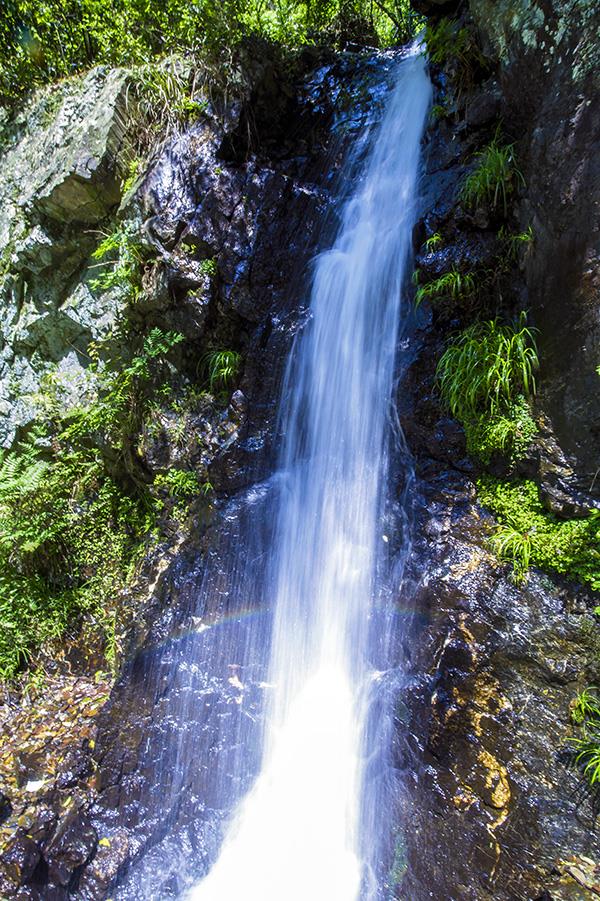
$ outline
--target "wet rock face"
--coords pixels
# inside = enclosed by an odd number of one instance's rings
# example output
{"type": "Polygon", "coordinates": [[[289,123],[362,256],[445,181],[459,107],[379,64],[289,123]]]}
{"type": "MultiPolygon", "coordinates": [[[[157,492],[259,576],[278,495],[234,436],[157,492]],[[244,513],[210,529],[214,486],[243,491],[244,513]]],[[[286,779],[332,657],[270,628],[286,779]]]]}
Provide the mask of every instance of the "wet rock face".
{"type": "MultiPolygon", "coordinates": [[[[415,615],[410,644],[409,728],[399,728],[398,742],[414,765],[404,809],[405,872],[397,893],[410,901],[429,898],[557,901],[592,898],[597,894],[600,850],[596,827],[596,802],[575,764],[568,740],[573,733],[570,705],[579,690],[596,682],[598,667],[597,622],[592,614],[598,600],[583,588],[536,572],[520,587],[488,551],[493,519],[476,503],[477,464],[467,457],[463,433],[440,406],[434,369],[449,335],[472,321],[473,311],[458,305],[421,313],[413,345],[414,360],[399,394],[402,424],[416,462],[418,499],[412,569],[415,615]]],[[[515,140],[525,181],[517,206],[518,228],[534,227],[534,244],[502,286],[502,311],[526,307],[540,332],[541,386],[537,407],[541,431],[517,474],[538,480],[544,505],[559,517],[579,517],[596,504],[589,490],[597,464],[597,320],[600,302],[596,289],[597,233],[590,207],[598,204],[596,71],[588,67],[598,9],[586,4],[566,4],[490,3],[471,0],[470,9],[491,65],[483,80],[456,96],[443,73],[432,74],[449,113],[427,135],[422,224],[416,233],[417,264],[430,279],[452,266],[486,270],[495,267],[497,222],[461,208],[459,190],[474,155],[490,138],[500,115],[507,138],[515,140]],[[443,247],[428,251],[423,240],[438,230],[444,235],[443,247]]],[[[498,314],[483,298],[483,316],[498,314]]],[[[469,23],[464,7],[460,25],[469,23]]],[[[440,14],[427,3],[427,14],[440,14]]],[[[449,3],[441,12],[456,12],[449,3]]]]}
{"type": "Polygon", "coordinates": [[[415,599],[418,620],[413,633],[412,691],[407,701],[413,712],[409,742],[417,764],[405,814],[408,864],[401,898],[495,899],[579,897],[576,882],[569,878],[563,866],[567,859],[598,858],[600,843],[594,828],[594,811],[582,787],[581,774],[569,764],[570,702],[594,654],[592,598],[571,586],[554,584],[546,577],[533,574],[525,586],[517,588],[485,549],[491,522],[476,504],[474,487],[467,476],[429,462],[422,489],[415,565],[422,574],[415,599]],[[564,877],[564,895],[557,889],[560,872],[564,877]],[[436,848],[433,854],[423,854],[423,848],[436,848]]]}
{"type": "Polygon", "coordinates": [[[504,104],[504,120],[516,141],[527,187],[519,214],[522,226],[532,225],[536,239],[527,260],[526,279],[530,306],[539,330],[545,400],[564,452],[574,458],[581,488],[588,490],[598,467],[598,445],[600,434],[600,396],[597,370],[600,360],[600,234],[597,227],[597,211],[600,200],[600,106],[598,102],[600,60],[598,45],[600,10],[594,1],[514,3],[471,0],[469,5],[487,52],[500,61],[500,79],[504,104]]]}

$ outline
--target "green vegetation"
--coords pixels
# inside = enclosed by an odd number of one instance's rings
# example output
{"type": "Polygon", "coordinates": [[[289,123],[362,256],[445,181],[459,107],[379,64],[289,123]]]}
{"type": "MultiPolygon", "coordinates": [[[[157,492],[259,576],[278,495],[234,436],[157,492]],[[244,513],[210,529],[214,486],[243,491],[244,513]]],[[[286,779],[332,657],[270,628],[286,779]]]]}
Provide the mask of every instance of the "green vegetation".
{"type": "Polygon", "coordinates": [[[125,300],[129,303],[135,303],[139,298],[142,291],[141,278],[144,259],[143,250],[133,226],[122,222],[114,231],[105,236],[92,255],[94,259],[101,262],[96,264],[101,270],[100,275],[89,283],[93,290],[106,291],[116,288],[123,292],[125,300]]]}
{"type": "Polygon", "coordinates": [[[532,226],[530,225],[524,232],[511,234],[507,233],[504,229],[500,229],[499,237],[506,242],[508,259],[513,261],[518,259],[520,251],[524,248],[526,250],[530,247],[533,242],[534,238],[532,226]]]}
{"type": "Polygon", "coordinates": [[[156,488],[165,490],[170,497],[181,499],[190,498],[199,493],[201,488],[197,473],[189,470],[172,469],[164,473],[159,474],[155,479],[154,484],[156,488]]]}
{"type": "MultiPolygon", "coordinates": [[[[151,3],[134,0],[34,0],[6,0],[0,22],[0,102],[15,102],[23,91],[36,84],[51,82],[97,64],[138,66],[173,53],[191,53],[198,57],[226,60],[231,57],[231,50],[249,35],[257,35],[290,46],[323,40],[332,44],[346,39],[375,41],[383,45],[406,40],[421,24],[420,18],[413,13],[407,0],[326,0],[316,3],[305,0],[227,0],[223,2],[175,0],[151,3]]],[[[198,110],[189,108],[187,112],[197,114],[198,110]]]]}
{"type": "Polygon", "coordinates": [[[214,277],[217,273],[217,264],[216,259],[212,258],[201,260],[200,269],[202,272],[210,277],[214,277]]]}
{"type": "Polygon", "coordinates": [[[127,176],[123,179],[121,189],[122,195],[124,196],[131,190],[140,174],[143,166],[143,160],[138,157],[134,157],[129,163],[127,176]]]}
{"type": "Polygon", "coordinates": [[[498,134],[488,146],[476,154],[478,162],[474,170],[466,177],[461,193],[461,198],[467,206],[472,207],[486,205],[493,211],[497,211],[501,208],[504,216],[508,215],[508,207],[509,201],[516,188],[517,184],[524,184],[523,175],[515,164],[514,144],[500,145],[498,134]]]}
{"type": "Polygon", "coordinates": [[[496,412],[487,416],[483,415],[463,422],[468,452],[484,464],[489,464],[494,454],[500,453],[513,464],[523,458],[538,430],[535,422],[532,417],[529,404],[523,395],[518,395],[514,400],[506,403],[503,412],[496,412]]]}
{"type": "Polygon", "coordinates": [[[452,269],[451,271],[425,284],[418,287],[415,296],[415,306],[417,307],[425,300],[436,302],[451,299],[451,300],[468,299],[475,294],[476,287],[474,275],[470,273],[463,273],[456,269],[452,269]]]}
{"type": "Polygon", "coordinates": [[[424,243],[425,248],[428,252],[433,251],[439,247],[443,244],[443,238],[441,234],[436,232],[427,239],[424,243]]]}
{"type": "Polygon", "coordinates": [[[226,390],[235,379],[239,372],[241,361],[241,357],[238,352],[230,350],[211,350],[203,357],[203,364],[208,376],[209,389],[212,393],[215,389],[222,390],[226,390]]]}
{"type": "Polygon", "coordinates": [[[444,118],[448,115],[448,111],[447,107],[441,104],[433,104],[430,110],[430,116],[433,121],[438,121],[444,118]]]}
{"type": "MultiPolygon", "coordinates": [[[[178,332],[165,332],[155,327],[144,340],[142,351],[119,369],[116,361],[112,364],[115,368],[104,368],[97,362],[93,361],[89,371],[98,373],[99,379],[96,395],[91,403],[72,408],[62,415],[63,436],[70,440],[82,440],[89,436],[95,436],[105,446],[119,452],[123,462],[127,465],[129,440],[140,424],[146,397],[144,390],[152,374],[152,364],[165,358],[173,347],[184,339],[178,332]]],[[[130,476],[135,477],[134,469],[130,466],[130,476]]],[[[96,355],[94,348],[89,349],[96,355]]]]}
{"type": "Polygon", "coordinates": [[[0,679],[10,678],[49,641],[58,638],[85,614],[104,638],[106,656],[114,657],[114,627],[116,595],[125,584],[145,539],[154,527],[156,511],[150,492],[138,475],[131,442],[146,402],[150,380],[157,375],[169,352],[183,337],[177,333],[153,329],[145,338],[141,351],[126,365],[114,370],[97,361],[97,349],[90,348],[96,360],[90,368],[96,380],[93,396],[79,407],[64,410],[59,379],[47,379],[48,395],[40,405],[40,420],[20,446],[0,458],[0,679]]]}
{"type": "Polygon", "coordinates": [[[546,571],[561,573],[574,580],[588,585],[594,590],[600,590],[600,517],[596,512],[584,519],[560,520],[544,509],[539,498],[539,491],[535,483],[527,480],[507,482],[484,476],[478,483],[479,502],[494,514],[499,524],[492,538],[492,547],[501,559],[512,564],[515,580],[520,583],[525,579],[530,565],[534,565],[546,571]]]}
{"type": "Polygon", "coordinates": [[[461,333],[449,346],[439,363],[438,374],[442,393],[454,416],[462,420],[499,410],[521,390],[526,394],[535,393],[534,373],[538,367],[538,359],[532,332],[525,324],[525,317],[523,313],[516,326],[500,324],[496,319],[474,324],[461,333]]]}
{"type": "Polygon", "coordinates": [[[600,783],[600,699],[597,688],[591,687],[581,692],[575,700],[572,706],[571,714],[573,722],[582,727],[582,737],[571,737],[569,740],[575,751],[575,763],[581,767],[583,774],[588,782],[592,787],[600,783]]]}
{"type": "Polygon", "coordinates": [[[464,426],[468,450],[486,464],[494,453],[498,451],[515,459],[521,456],[537,430],[530,413],[527,398],[535,393],[535,372],[538,367],[538,357],[532,332],[525,324],[523,313],[516,326],[500,324],[497,319],[473,324],[461,333],[451,342],[438,363],[437,378],[442,397],[451,412],[464,426]]]}
{"type": "Polygon", "coordinates": [[[58,638],[85,611],[105,637],[117,590],[124,584],[142,538],[148,530],[147,513],[142,504],[124,491],[106,471],[99,450],[76,445],[55,434],[51,447],[44,446],[37,431],[36,436],[3,458],[0,468],[0,620],[0,679],[11,678],[47,641],[58,638]]]}
{"type": "Polygon", "coordinates": [[[600,699],[598,696],[598,689],[595,687],[589,687],[581,692],[576,698],[571,706],[571,717],[574,723],[578,725],[583,725],[586,720],[593,718],[600,720],[600,699]]]}
{"type": "Polygon", "coordinates": [[[435,25],[428,24],[424,31],[426,45],[429,58],[434,64],[455,69],[453,73],[459,90],[463,89],[471,83],[475,73],[478,69],[485,70],[487,64],[478,46],[473,33],[469,28],[461,27],[454,21],[445,17],[439,20],[435,25]]]}

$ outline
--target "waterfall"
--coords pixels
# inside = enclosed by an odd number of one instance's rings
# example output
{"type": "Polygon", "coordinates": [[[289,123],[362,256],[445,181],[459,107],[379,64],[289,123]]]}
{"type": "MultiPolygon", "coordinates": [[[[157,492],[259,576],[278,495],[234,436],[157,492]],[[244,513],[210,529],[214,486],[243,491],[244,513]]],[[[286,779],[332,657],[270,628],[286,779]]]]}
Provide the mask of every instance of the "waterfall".
{"type": "Polygon", "coordinates": [[[351,197],[344,202],[335,244],[314,261],[309,323],[296,342],[285,382],[281,410],[284,440],[280,461],[281,494],[275,540],[270,553],[275,608],[270,656],[269,697],[261,771],[255,784],[240,804],[230,824],[220,854],[209,873],[185,896],[196,901],[347,901],[378,896],[369,873],[370,848],[377,845],[377,812],[377,789],[366,775],[366,726],[374,672],[370,657],[378,559],[385,546],[381,523],[387,490],[389,427],[397,349],[406,303],[404,293],[415,215],[420,142],[430,101],[430,86],[423,57],[415,50],[398,64],[396,84],[351,197]]]}

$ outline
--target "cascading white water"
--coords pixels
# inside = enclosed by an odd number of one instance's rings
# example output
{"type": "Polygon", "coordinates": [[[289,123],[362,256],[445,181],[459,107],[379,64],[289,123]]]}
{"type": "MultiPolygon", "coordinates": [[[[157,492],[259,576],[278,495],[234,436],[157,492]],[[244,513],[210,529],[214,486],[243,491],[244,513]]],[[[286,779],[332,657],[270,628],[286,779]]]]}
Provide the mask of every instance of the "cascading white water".
{"type": "Polygon", "coordinates": [[[366,785],[361,765],[370,673],[367,647],[377,559],[382,538],[380,522],[387,474],[386,440],[405,278],[413,228],[420,145],[431,92],[423,58],[416,51],[398,65],[397,82],[353,197],[346,202],[335,246],[315,260],[310,323],[295,347],[284,392],[285,441],[280,465],[283,484],[276,543],[272,550],[276,603],[270,666],[272,699],[267,718],[263,763],[260,777],[235,814],[220,855],[209,874],[187,896],[195,901],[352,901],[373,896],[367,885],[360,817],[366,785]]]}

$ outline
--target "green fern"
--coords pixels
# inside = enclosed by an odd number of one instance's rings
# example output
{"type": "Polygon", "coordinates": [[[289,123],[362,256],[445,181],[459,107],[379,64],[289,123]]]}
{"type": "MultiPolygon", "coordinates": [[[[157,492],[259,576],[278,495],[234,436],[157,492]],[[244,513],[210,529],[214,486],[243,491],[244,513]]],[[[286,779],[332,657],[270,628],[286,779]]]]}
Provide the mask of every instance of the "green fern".
{"type": "Polygon", "coordinates": [[[97,264],[102,269],[99,276],[91,280],[90,285],[93,290],[106,291],[113,289],[120,289],[125,295],[127,302],[134,303],[138,301],[142,292],[141,276],[144,256],[141,244],[135,233],[134,225],[126,224],[121,224],[112,232],[106,235],[92,255],[94,260],[101,261],[97,264]]]}

